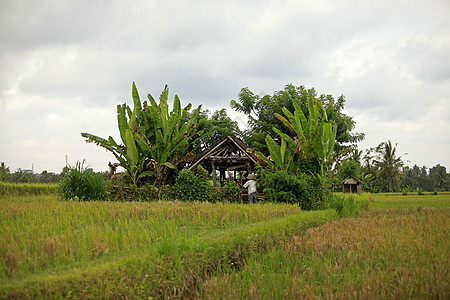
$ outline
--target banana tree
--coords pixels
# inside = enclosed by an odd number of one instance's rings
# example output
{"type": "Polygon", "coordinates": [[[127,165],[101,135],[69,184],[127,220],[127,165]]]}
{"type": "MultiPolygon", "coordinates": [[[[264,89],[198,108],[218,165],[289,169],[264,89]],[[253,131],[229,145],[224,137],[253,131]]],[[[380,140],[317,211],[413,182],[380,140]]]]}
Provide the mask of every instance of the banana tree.
{"type": "Polygon", "coordinates": [[[308,100],[308,109],[309,115],[307,119],[299,105],[295,102],[293,103],[295,110],[293,114],[285,108],[282,108],[286,118],[276,113],[276,117],[293,133],[293,138],[285,134],[274,128],[275,131],[287,141],[289,145],[294,147],[296,153],[305,159],[312,159],[318,162],[320,169],[320,174],[316,174],[324,183],[327,165],[332,163],[334,156],[333,156],[336,134],[336,127],[331,124],[328,120],[326,112],[321,102],[310,98],[308,100]]]}
{"type": "Polygon", "coordinates": [[[167,169],[176,169],[194,149],[194,145],[199,145],[199,141],[211,134],[210,132],[197,131],[197,126],[201,105],[191,115],[189,112],[191,105],[181,108],[179,97],[175,96],[173,104],[173,110],[169,113],[167,101],[169,91],[166,85],[159,99],[159,105],[150,94],[148,95],[149,105],[146,101],[142,104],[134,81],[131,89],[134,106],[132,110],[127,104],[117,105],[117,114],[118,126],[122,142],[120,146],[111,136],[106,139],[87,133],[81,134],[88,142],[92,142],[112,152],[131,179],[134,186],[138,184],[139,179],[150,176],[154,179],[154,183],[159,187],[164,184],[167,174],[167,169]]]}
{"type": "Polygon", "coordinates": [[[286,140],[282,136],[280,146],[271,136],[267,135],[265,140],[269,151],[270,155],[271,156],[267,157],[259,151],[252,149],[248,150],[252,153],[256,154],[258,158],[262,160],[266,163],[268,168],[272,169],[274,171],[281,171],[283,170],[292,173],[295,171],[294,160],[294,154],[292,150],[288,146],[286,140]]]}
{"type": "MultiPolygon", "coordinates": [[[[106,139],[87,133],[81,133],[82,137],[86,138],[88,143],[93,143],[110,151],[115,157],[119,161],[119,165],[124,168],[131,179],[134,186],[138,184],[138,179],[146,175],[147,174],[142,174],[143,164],[148,154],[148,149],[140,147],[136,144],[136,139],[138,136],[133,131],[133,121],[136,117],[136,108],[128,123],[127,118],[127,111],[128,107],[124,104],[121,105],[117,105],[117,114],[118,126],[122,143],[120,145],[110,136],[106,139]]],[[[135,85],[133,83],[133,89],[135,89],[135,85]]]]}
{"type": "Polygon", "coordinates": [[[181,167],[193,150],[195,145],[199,145],[199,141],[203,139],[212,133],[197,129],[201,106],[200,106],[191,114],[189,114],[190,105],[181,109],[181,103],[178,96],[174,96],[173,109],[169,113],[168,98],[169,89],[166,87],[159,97],[159,105],[150,94],[148,95],[149,105],[145,104],[139,119],[146,133],[143,139],[138,140],[140,146],[148,151],[150,161],[144,174],[151,174],[155,176],[155,183],[159,186],[165,183],[168,169],[177,169],[177,167],[181,167]]]}

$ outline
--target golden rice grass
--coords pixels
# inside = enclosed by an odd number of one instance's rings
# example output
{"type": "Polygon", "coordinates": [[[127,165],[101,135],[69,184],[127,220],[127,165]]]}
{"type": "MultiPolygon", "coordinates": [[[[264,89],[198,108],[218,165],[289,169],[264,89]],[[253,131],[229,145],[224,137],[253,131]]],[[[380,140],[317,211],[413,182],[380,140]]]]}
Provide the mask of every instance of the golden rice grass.
{"type": "Polygon", "coordinates": [[[448,241],[450,226],[450,208],[422,208],[408,209],[402,208],[391,210],[380,210],[367,213],[362,217],[331,222],[319,227],[308,230],[306,234],[301,236],[294,236],[280,248],[249,260],[243,269],[232,273],[225,273],[204,282],[200,292],[201,298],[237,298],[266,299],[282,297],[288,299],[319,298],[335,298],[339,299],[358,298],[384,299],[427,298],[435,298],[448,299],[450,292],[450,285],[448,279],[450,245],[448,241]]]}

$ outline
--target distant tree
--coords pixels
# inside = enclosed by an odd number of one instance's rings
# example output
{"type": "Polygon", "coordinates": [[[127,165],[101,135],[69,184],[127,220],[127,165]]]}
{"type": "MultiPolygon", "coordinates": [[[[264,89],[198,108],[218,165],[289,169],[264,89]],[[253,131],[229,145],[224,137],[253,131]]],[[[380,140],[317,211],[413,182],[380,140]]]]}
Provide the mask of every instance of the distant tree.
{"type": "Polygon", "coordinates": [[[6,182],[8,178],[10,175],[10,171],[9,166],[8,168],[4,162],[1,162],[0,165],[0,182],[6,182]]]}
{"type": "Polygon", "coordinates": [[[11,182],[18,183],[33,183],[37,182],[37,178],[34,173],[30,170],[26,170],[19,168],[9,177],[11,182]]]}
{"type": "Polygon", "coordinates": [[[209,117],[210,111],[208,110],[202,110],[200,114],[199,125],[198,130],[211,131],[211,136],[206,138],[203,142],[205,149],[215,144],[222,138],[226,136],[236,136],[240,137],[242,134],[238,126],[237,122],[232,120],[227,114],[226,108],[219,110],[212,113],[211,117],[209,117]]]}
{"type": "Polygon", "coordinates": [[[352,176],[358,179],[361,179],[361,171],[359,165],[356,161],[352,160],[346,160],[342,162],[341,163],[338,168],[338,177],[340,181],[341,181],[350,176],[352,176]]]}
{"type": "Polygon", "coordinates": [[[397,143],[394,147],[389,139],[387,142],[383,142],[376,147],[376,155],[374,159],[375,164],[378,168],[378,175],[383,175],[387,179],[388,187],[388,191],[391,192],[393,191],[393,183],[396,178],[401,174],[399,169],[403,166],[403,162],[401,156],[397,157],[396,151],[397,143]]]}
{"type": "Polygon", "coordinates": [[[58,182],[60,176],[59,175],[52,172],[47,172],[49,171],[45,170],[39,175],[39,182],[42,183],[54,183],[58,182]]]}
{"type": "Polygon", "coordinates": [[[350,160],[356,161],[359,166],[360,166],[363,160],[363,150],[359,150],[355,145],[355,147],[351,147],[346,157],[350,160]]]}
{"type": "Polygon", "coordinates": [[[429,191],[433,190],[433,183],[427,171],[427,167],[425,166],[420,167],[415,164],[412,168],[408,167],[403,167],[403,177],[401,183],[401,187],[404,188],[416,190],[418,188],[425,191],[429,191]]]}
{"type": "Polygon", "coordinates": [[[432,180],[433,184],[435,190],[446,190],[448,187],[449,179],[449,175],[447,172],[445,167],[439,164],[431,168],[429,173],[430,175],[430,179],[432,180]]]}
{"type": "Polygon", "coordinates": [[[279,128],[281,132],[290,135],[290,130],[282,125],[280,120],[274,114],[284,115],[282,110],[284,106],[288,111],[294,111],[294,101],[300,108],[307,119],[308,117],[308,99],[318,100],[323,104],[329,121],[336,123],[336,140],[335,151],[339,152],[349,144],[355,143],[364,139],[364,134],[360,133],[353,133],[355,126],[353,119],[342,112],[345,104],[345,97],[341,96],[336,100],[330,95],[324,95],[318,96],[314,88],[307,89],[303,86],[296,86],[289,84],[284,87],[284,90],[277,91],[272,95],[266,95],[262,97],[255,95],[248,87],[244,88],[239,92],[237,100],[231,100],[230,104],[232,108],[247,115],[249,128],[244,134],[244,140],[252,147],[267,155],[269,154],[266,142],[266,134],[270,135],[273,139],[278,140],[279,136],[271,129],[274,127],[279,128]]]}

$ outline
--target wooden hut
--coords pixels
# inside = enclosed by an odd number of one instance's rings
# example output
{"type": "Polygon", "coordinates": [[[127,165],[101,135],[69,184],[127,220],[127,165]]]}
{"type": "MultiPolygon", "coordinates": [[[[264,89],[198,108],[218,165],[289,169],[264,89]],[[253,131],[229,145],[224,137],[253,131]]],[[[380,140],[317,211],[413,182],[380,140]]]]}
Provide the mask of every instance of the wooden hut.
{"type": "Polygon", "coordinates": [[[196,161],[193,164],[189,169],[194,170],[201,164],[210,174],[212,173],[214,187],[217,187],[217,176],[216,171],[219,171],[219,177],[220,185],[223,185],[225,181],[226,173],[233,173],[236,179],[236,172],[242,171],[248,174],[253,172],[255,164],[259,162],[260,164],[264,165],[264,162],[259,160],[254,153],[247,152],[248,146],[240,139],[234,136],[225,136],[215,144],[205,151],[203,155],[196,161]]]}
{"type": "Polygon", "coordinates": [[[347,177],[343,182],[342,180],[343,189],[343,193],[356,193],[361,194],[362,190],[362,182],[356,178],[352,176],[347,177]]]}

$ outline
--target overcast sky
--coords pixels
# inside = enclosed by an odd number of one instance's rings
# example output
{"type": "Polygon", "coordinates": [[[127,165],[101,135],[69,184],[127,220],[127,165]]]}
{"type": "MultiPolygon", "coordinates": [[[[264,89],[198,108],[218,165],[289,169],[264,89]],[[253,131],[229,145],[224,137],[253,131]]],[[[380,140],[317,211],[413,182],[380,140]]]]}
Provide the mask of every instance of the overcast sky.
{"type": "Polygon", "coordinates": [[[258,95],[271,94],[290,83],[316,89],[319,94],[345,95],[347,100],[345,112],[356,120],[356,131],[366,133],[366,139],[359,146],[366,149],[388,140],[398,144],[398,154],[409,153],[403,157],[407,164],[431,167],[439,163],[450,169],[450,2],[446,0],[378,0],[250,1],[203,1],[141,0],[127,1],[1,0],[0,5],[0,158],[13,172],[18,168],[60,172],[66,162],[66,154],[70,165],[82,160],[97,171],[107,170],[107,162],[115,158],[101,147],[86,143],[79,133],[86,132],[105,137],[118,137],[115,105],[126,102],[131,104],[131,84],[135,80],[142,99],[149,93],[158,98],[165,84],[169,84],[171,100],[176,93],[184,104],[191,103],[212,110],[226,108],[230,116],[244,128],[247,119],[231,110],[229,104],[245,86],[258,95]]]}

